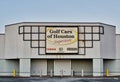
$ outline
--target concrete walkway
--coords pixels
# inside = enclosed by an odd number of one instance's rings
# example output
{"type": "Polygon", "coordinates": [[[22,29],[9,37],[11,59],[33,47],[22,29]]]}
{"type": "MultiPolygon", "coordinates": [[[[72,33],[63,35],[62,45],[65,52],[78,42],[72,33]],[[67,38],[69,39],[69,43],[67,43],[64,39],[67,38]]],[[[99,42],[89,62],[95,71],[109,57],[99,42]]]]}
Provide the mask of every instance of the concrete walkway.
{"type": "Polygon", "coordinates": [[[59,77],[52,77],[54,78],[45,77],[39,78],[41,77],[35,77],[25,78],[21,78],[7,77],[0,77],[0,82],[120,82],[120,77],[113,77],[109,78],[111,77],[108,78],[104,77],[100,78],[102,77],[98,78],[88,78],[86,77],[82,78],[78,78],[64,77],[63,78],[59,77]]]}

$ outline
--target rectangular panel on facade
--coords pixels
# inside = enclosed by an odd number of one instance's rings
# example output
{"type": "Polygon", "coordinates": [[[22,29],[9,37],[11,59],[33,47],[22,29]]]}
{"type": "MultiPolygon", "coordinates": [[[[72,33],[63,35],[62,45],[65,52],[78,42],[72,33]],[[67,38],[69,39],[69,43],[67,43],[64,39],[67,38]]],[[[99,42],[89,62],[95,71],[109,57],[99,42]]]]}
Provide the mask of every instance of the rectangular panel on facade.
{"type": "Polygon", "coordinates": [[[39,40],[45,40],[45,34],[39,34],[39,40]]]}
{"type": "Polygon", "coordinates": [[[92,31],[91,27],[85,27],[85,33],[91,33],[92,31]]]}
{"type": "Polygon", "coordinates": [[[85,54],[85,48],[79,48],[79,54],[85,54]]]}
{"type": "Polygon", "coordinates": [[[85,40],[85,34],[79,34],[79,40],[85,40]]]}
{"type": "Polygon", "coordinates": [[[51,53],[49,54],[54,53],[78,53],[78,28],[76,27],[46,27],[46,53],[51,53]]]}
{"type": "Polygon", "coordinates": [[[98,34],[93,34],[93,40],[98,40],[99,42],[100,38],[100,35],[98,34]]]}
{"type": "Polygon", "coordinates": [[[38,33],[38,27],[32,27],[32,33],[38,33]]]}
{"type": "Polygon", "coordinates": [[[100,34],[104,34],[104,28],[103,27],[99,27],[100,31],[100,34]]]}
{"type": "Polygon", "coordinates": [[[38,41],[31,41],[31,47],[34,48],[38,48],[38,41]]]}
{"type": "Polygon", "coordinates": [[[45,33],[45,27],[39,27],[39,32],[41,33],[45,33]]]}
{"type": "Polygon", "coordinates": [[[26,27],[28,26],[24,27],[24,33],[29,33],[29,35],[31,30],[30,27],[26,27]]]}
{"type": "Polygon", "coordinates": [[[26,41],[30,41],[31,40],[30,35],[31,34],[24,34],[23,36],[25,37],[23,38],[25,42],[26,41]]]}
{"type": "Polygon", "coordinates": [[[93,33],[99,33],[99,27],[94,27],[93,29],[93,33]]]}
{"type": "Polygon", "coordinates": [[[80,47],[84,48],[85,46],[85,41],[79,41],[79,47],[80,47]]]}
{"type": "Polygon", "coordinates": [[[90,40],[91,42],[92,38],[92,34],[85,34],[85,40],[90,40]]]}
{"type": "Polygon", "coordinates": [[[44,53],[45,55],[45,48],[38,48],[39,50],[38,49],[39,52],[38,53],[43,55],[44,53]]]}
{"type": "Polygon", "coordinates": [[[84,34],[84,27],[79,27],[79,32],[80,34],[84,34]]]}
{"type": "Polygon", "coordinates": [[[45,41],[39,41],[39,47],[45,47],[45,41]]]}
{"type": "Polygon", "coordinates": [[[32,40],[34,40],[38,41],[38,34],[32,34],[32,40]]]}
{"type": "Polygon", "coordinates": [[[19,27],[19,34],[22,34],[23,32],[23,27],[19,27]]]}

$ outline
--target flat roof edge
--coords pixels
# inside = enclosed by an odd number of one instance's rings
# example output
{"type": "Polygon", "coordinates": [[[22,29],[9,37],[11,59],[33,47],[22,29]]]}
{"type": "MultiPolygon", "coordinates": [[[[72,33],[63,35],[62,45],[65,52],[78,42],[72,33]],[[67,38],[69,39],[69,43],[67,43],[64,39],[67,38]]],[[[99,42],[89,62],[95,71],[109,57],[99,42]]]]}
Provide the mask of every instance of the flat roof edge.
{"type": "Polygon", "coordinates": [[[110,26],[115,27],[116,27],[116,26],[104,23],[98,22],[18,22],[20,23],[16,23],[5,25],[5,27],[19,24],[26,24],[30,23],[39,24],[37,23],[44,24],[101,24],[110,26]]]}
{"type": "Polygon", "coordinates": [[[114,34],[116,35],[120,35],[120,34],[114,34]]]}
{"type": "Polygon", "coordinates": [[[0,33],[0,35],[5,35],[5,33],[0,33]]]}

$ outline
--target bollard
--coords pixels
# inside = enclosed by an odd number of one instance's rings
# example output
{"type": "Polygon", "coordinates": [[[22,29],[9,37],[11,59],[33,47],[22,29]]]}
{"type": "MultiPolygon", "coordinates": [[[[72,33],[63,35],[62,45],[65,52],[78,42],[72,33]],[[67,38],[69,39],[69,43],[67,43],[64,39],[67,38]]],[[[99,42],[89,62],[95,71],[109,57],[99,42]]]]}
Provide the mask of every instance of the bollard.
{"type": "Polygon", "coordinates": [[[13,72],[13,76],[16,77],[16,69],[14,69],[13,72]]]}
{"type": "Polygon", "coordinates": [[[61,72],[61,77],[63,77],[63,69],[59,72],[61,72]]]}
{"type": "Polygon", "coordinates": [[[82,78],[84,75],[84,70],[82,69],[81,74],[82,78]]]}
{"type": "Polygon", "coordinates": [[[40,77],[42,77],[42,68],[40,71],[40,77]]]}
{"type": "Polygon", "coordinates": [[[51,68],[50,74],[51,78],[53,75],[52,70],[51,68]]]}
{"type": "Polygon", "coordinates": [[[71,77],[73,77],[73,70],[71,70],[71,77]]]}
{"type": "Polygon", "coordinates": [[[106,70],[106,75],[108,78],[109,73],[108,68],[106,70]]]}

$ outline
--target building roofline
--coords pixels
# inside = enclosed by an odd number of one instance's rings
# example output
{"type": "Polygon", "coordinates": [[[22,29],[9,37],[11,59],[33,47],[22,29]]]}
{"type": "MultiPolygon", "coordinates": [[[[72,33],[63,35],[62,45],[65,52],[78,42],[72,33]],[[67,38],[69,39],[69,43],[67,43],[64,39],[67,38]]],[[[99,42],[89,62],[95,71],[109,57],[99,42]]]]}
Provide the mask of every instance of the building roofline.
{"type": "Polygon", "coordinates": [[[16,23],[5,25],[5,27],[13,25],[22,24],[26,24],[30,23],[39,24],[37,23],[44,24],[101,24],[110,26],[115,27],[116,27],[116,26],[104,23],[98,22],[18,22],[20,23],[16,23]]]}
{"type": "Polygon", "coordinates": [[[116,35],[120,35],[120,34],[114,34],[116,35]]]}
{"type": "Polygon", "coordinates": [[[5,35],[5,33],[0,33],[0,35],[5,35]]]}

